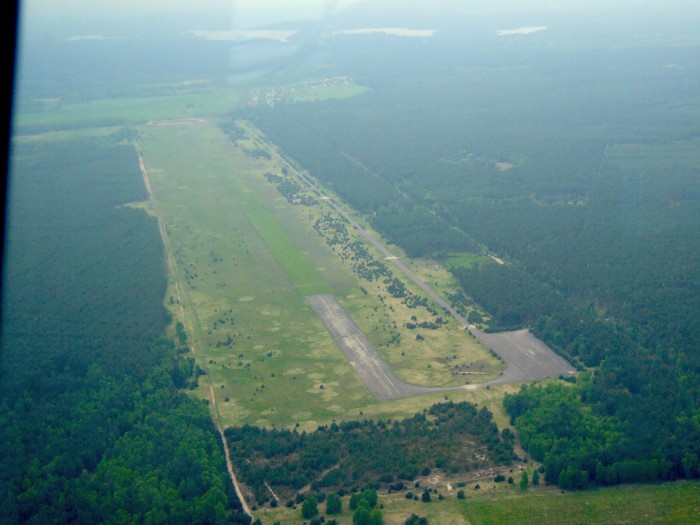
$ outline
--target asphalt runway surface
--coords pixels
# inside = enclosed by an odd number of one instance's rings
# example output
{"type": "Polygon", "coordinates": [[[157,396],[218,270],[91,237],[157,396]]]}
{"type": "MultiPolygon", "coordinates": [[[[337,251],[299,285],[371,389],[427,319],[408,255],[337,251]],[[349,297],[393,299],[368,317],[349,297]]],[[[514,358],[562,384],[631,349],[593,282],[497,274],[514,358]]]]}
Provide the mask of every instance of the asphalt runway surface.
{"type": "Polygon", "coordinates": [[[425,387],[409,384],[397,378],[389,366],[353,322],[332,295],[321,295],[306,298],[338,346],[348,359],[372,395],[377,399],[389,399],[462,389],[473,390],[491,385],[526,382],[552,377],[575,375],[575,369],[566,361],[526,329],[497,333],[486,333],[473,326],[448,302],[388,249],[384,244],[352,218],[348,212],[331,198],[325,195],[306,171],[293,165],[285,159],[280,157],[318,197],[326,201],[329,206],[343,216],[359,235],[372,245],[448,314],[498,356],[506,364],[506,370],[499,378],[483,383],[452,387],[425,387]]]}
{"type": "Polygon", "coordinates": [[[489,334],[471,328],[477,337],[503,359],[507,366],[506,370],[499,378],[483,383],[452,387],[426,387],[410,384],[396,377],[389,365],[381,356],[332,295],[325,294],[305,297],[338,347],[346,357],[367,389],[376,400],[394,399],[455,390],[473,390],[491,385],[522,382],[573,374],[574,370],[568,363],[531,334],[528,330],[489,334]]]}
{"type": "Polygon", "coordinates": [[[327,294],[306,297],[309,303],[339,348],[347,358],[366,387],[375,399],[382,400],[406,397],[443,391],[445,388],[434,388],[412,385],[397,378],[389,366],[379,354],[332,295],[327,294]]]}

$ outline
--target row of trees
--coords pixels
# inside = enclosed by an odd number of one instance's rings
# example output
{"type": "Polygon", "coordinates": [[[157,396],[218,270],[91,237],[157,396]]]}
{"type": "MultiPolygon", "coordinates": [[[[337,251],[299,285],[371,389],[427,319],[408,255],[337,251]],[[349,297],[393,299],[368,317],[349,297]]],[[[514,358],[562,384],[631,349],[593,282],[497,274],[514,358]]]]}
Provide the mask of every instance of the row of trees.
{"type": "MultiPolygon", "coordinates": [[[[368,488],[361,492],[351,494],[348,504],[349,508],[352,512],[353,525],[382,525],[383,519],[376,490],[368,488]]],[[[319,510],[318,506],[319,502],[315,496],[308,496],[304,498],[301,507],[301,516],[305,519],[313,519],[319,514],[319,510]]],[[[325,498],[326,510],[326,514],[330,516],[339,515],[342,511],[342,499],[337,493],[331,493],[325,498]]]]}

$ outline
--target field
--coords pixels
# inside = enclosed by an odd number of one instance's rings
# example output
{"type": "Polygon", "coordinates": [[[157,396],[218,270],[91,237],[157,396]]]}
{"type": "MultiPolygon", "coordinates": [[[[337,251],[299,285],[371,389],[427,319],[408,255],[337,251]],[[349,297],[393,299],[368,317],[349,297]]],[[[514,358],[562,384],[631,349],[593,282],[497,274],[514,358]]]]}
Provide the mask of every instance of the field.
{"type": "MultiPolygon", "coordinates": [[[[279,158],[262,153],[261,144],[242,141],[237,148],[214,122],[184,121],[167,126],[150,125],[139,128],[139,141],[153,193],[153,202],[143,206],[163,219],[175,267],[166,303],[176,315],[182,315],[200,366],[207,371],[206,380],[200,380],[199,396],[209,398],[208,383],[214,385],[222,424],[296,425],[312,430],[320,422],[368,415],[385,416],[408,415],[446,396],[431,395],[411,400],[374,402],[307,302],[306,296],[330,293],[335,297],[402,380],[425,386],[458,386],[466,380],[452,372],[456,364],[474,368],[474,373],[487,379],[496,377],[500,365],[485,349],[450,321],[440,329],[410,330],[401,324],[413,314],[427,314],[423,308],[410,308],[386,293],[386,285],[379,280],[363,281],[313,227],[317,219],[331,212],[321,200],[312,205],[291,205],[264,175],[282,172],[279,158]],[[418,341],[417,333],[426,334],[418,341]]],[[[473,393],[453,392],[449,398],[474,400],[473,393]]]]}
{"type": "MultiPolygon", "coordinates": [[[[552,488],[531,488],[524,492],[519,489],[516,485],[485,483],[481,483],[480,491],[475,491],[472,483],[463,489],[437,489],[444,499],[439,501],[437,494],[433,494],[431,503],[408,500],[404,497],[405,492],[380,496],[380,502],[384,505],[383,516],[385,525],[402,525],[411,514],[427,517],[430,524],[502,525],[516,523],[538,525],[544,523],[551,525],[657,524],[690,525],[697,523],[700,497],[700,484],[683,482],[660,485],[636,485],[599,489],[573,493],[564,493],[552,488]],[[465,490],[466,500],[456,499],[457,490],[465,490]]],[[[300,510],[280,510],[258,513],[265,525],[278,521],[283,525],[301,523],[300,510]]],[[[343,514],[336,518],[341,525],[353,523],[348,506],[348,497],[343,499],[343,514]]],[[[413,490],[414,495],[422,493],[421,489],[413,490]]],[[[319,510],[324,512],[325,506],[321,503],[319,510]]]]}
{"type": "Polygon", "coordinates": [[[112,99],[101,99],[75,103],[64,103],[58,99],[44,105],[43,110],[18,113],[15,122],[15,133],[24,134],[40,129],[62,129],[74,127],[85,128],[100,126],[135,124],[158,120],[174,120],[186,118],[222,115],[243,104],[256,105],[266,103],[271,105],[281,102],[306,102],[348,98],[364,93],[368,89],[345,79],[329,79],[325,81],[311,81],[265,89],[237,89],[206,84],[189,89],[185,84],[164,84],[143,87],[155,92],[156,96],[140,96],[112,99]],[[177,94],[165,94],[173,91],[177,94]]]}
{"type": "Polygon", "coordinates": [[[225,113],[239,104],[239,93],[231,90],[223,90],[210,93],[195,93],[169,96],[98,100],[82,103],[61,105],[55,108],[40,112],[18,114],[15,124],[19,132],[36,127],[61,128],[73,126],[84,127],[94,125],[136,123],[159,119],[173,119],[225,113]]]}

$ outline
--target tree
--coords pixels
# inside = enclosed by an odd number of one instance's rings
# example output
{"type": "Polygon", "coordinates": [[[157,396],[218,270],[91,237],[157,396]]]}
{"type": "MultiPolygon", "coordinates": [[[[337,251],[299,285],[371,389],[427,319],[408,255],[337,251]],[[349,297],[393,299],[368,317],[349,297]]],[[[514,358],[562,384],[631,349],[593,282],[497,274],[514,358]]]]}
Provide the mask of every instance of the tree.
{"type": "Polygon", "coordinates": [[[362,494],[362,498],[366,500],[370,508],[374,508],[378,502],[378,498],[376,490],[372,489],[366,489],[362,494]]]}
{"type": "Polygon", "coordinates": [[[532,485],[534,486],[538,486],[540,481],[538,469],[533,472],[532,479],[532,485]]]}
{"type": "Polygon", "coordinates": [[[465,499],[465,491],[463,490],[459,490],[457,494],[457,498],[461,500],[465,499]]]}
{"type": "Polygon", "coordinates": [[[327,514],[331,515],[336,514],[340,514],[342,510],[342,501],[339,495],[335,493],[329,493],[326,499],[326,510],[327,514]]]}
{"type": "Polygon", "coordinates": [[[353,525],[370,525],[370,511],[363,505],[358,507],[355,511],[353,515],[353,525]]]}
{"type": "Polygon", "coordinates": [[[526,471],[522,474],[519,484],[521,490],[526,490],[528,487],[528,483],[529,483],[528,479],[528,475],[526,471]]]}
{"type": "Polygon", "coordinates": [[[359,503],[362,498],[362,494],[360,493],[352,493],[349,502],[349,506],[350,510],[355,511],[357,508],[359,503]]]}
{"type": "Polygon", "coordinates": [[[405,525],[428,525],[428,521],[427,518],[418,516],[416,514],[412,514],[405,522],[405,525]]]}
{"type": "Polygon", "coordinates": [[[376,508],[371,511],[369,518],[369,525],[383,525],[383,518],[380,509],[376,508]]]}
{"type": "Polygon", "coordinates": [[[318,514],[318,509],[317,502],[316,498],[312,497],[307,497],[304,501],[302,505],[301,512],[303,518],[308,519],[318,514]]]}
{"type": "Polygon", "coordinates": [[[431,498],[429,489],[426,488],[423,492],[421,496],[421,501],[424,502],[431,502],[431,498]]]}

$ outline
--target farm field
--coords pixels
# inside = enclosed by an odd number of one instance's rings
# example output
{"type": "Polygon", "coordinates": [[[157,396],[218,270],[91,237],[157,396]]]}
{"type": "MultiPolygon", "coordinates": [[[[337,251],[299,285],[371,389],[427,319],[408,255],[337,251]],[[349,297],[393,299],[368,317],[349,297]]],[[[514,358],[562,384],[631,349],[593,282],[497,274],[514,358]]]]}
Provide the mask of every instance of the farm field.
{"type": "MultiPolygon", "coordinates": [[[[515,485],[487,483],[482,483],[479,491],[474,491],[474,483],[462,489],[454,488],[450,491],[440,487],[430,503],[405,499],[405,492],[380,495],[380,502],[385,506],[381,514],[386,525],[402,525],[411,514],[426,517],[429,523],[443,524],[488,525],[503,525],[511,523],[561,525],[648,524],[689,525],[697,523],[696,517],[699,511],[700,485],[696,482],[681,482],[658,485],[630,485],[577,492],[562,492],[553,488],[531,488],[524,492],[515,485]],[[460,501],[456,496],[458,490],[465,490],[466,499],[460,501]],[[438,500],[439,493],[444,499],[438,500]]],[[[271,510],[257,514],[265,525],[278,522],[282,525],[302,523],[298,505],[297,509],[271,510]]],[[[340,525],[352,524],[352,516],[348,508],[348,497],[343,497],[343,514],[334,517],[340,525]]],[[[419,496],[423,488],[411,491],[419,496]]],[[[322,514],[326,507],[319,503],[319,509],[322,514]]]]}
{"type": "Polygon", "coordinates": [[[207,117],[222,115],[243,105],[273,104],[281,102],[308,102],[349,98],[363,93],[369,89],[356,84],[348,79],[340,82],[330,78],[328,82],[311,81],[266,88],[252,88],[211,86],[207,83],[189,89],[187,83],[155,85],[143,87],[165,94],[159,95],[89,100],[82,102],[65,103],[59,99],[45,101],[43,110],[19,112],[14,123],[16,134],[31,133],[36,130],[78,128],[89,128],[88,134],[95,134],[97,127],[144,123],[149,121],[207,117]]]}
{"type": "MultiPolygon", "coordinates": [[[[332,294],[402,379],[421,386],[457,386],[466,382],[465,375],[453,373],[457,365],[472,370],[472,382],[496,378],[502,365],[483,347],[449,320],[439,329],[411,330],[402,325],[416,314],[429,318],[424,308],[410,308],[386,292],[384,282],[362,280],[313,227],[320,217],[328,218],[330,211],[321,200],[309,205],[291,205],[264,175],[281,172],[280,159],[264,151],[260,144],[241,141],[235,146],[214,122],[185,121],[166,126],[154,125],[139,127],[140,143],[153,194],[153,202],[143,205],[163,219],[175,270],[166,302],[176,315],[184,314],[184,323],[200,365],[208,374],[200,380],[199,396],[208,399],[210,382],[215,388],[219,413],[223,426],[246,424],[293,426],[312,429],[322,422],[364,415],[387,417],[407,415],[446,397],[442,393],[409,400],[374,402],[305,299],[308,295],[332,294]]],[[[450,400],[474,400],[469,392],[450,392],[450,400]]]]}
{"type": "Polygon", "coordinates": [[[238,92],[233,90],[223,90],[209,93],[196,93],[157,97],[146,97],[96,100],[80,103],[60,105],[55,108],[44,111],[18,114],[15,125],[20,133],[25,129],[34,127],[59,128],[75,126],[83,127],[94,125],[136,123],[159,119],[173,119],[220,114],[230,110],[239,104],[240,96],[238,92]]]}

